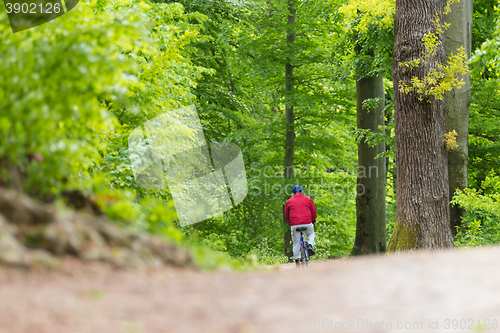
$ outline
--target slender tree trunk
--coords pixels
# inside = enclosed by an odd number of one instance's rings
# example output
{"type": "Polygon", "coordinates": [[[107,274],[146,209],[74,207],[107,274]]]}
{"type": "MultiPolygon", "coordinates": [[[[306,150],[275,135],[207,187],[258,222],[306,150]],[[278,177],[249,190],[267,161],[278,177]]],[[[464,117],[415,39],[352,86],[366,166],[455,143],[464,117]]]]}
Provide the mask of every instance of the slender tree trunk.
{"type": "Polygon", "coordinates": [[[425,34],[435,30],[432,21],[436,13],[440,13],[441,19],[446,0],[396,0],[395,27],[395,37],[393,59],[394,101],[397,178],[397,214],[394,231],[389,244],[389,251],[395,251],[411,249],[454,247],[449,219],[449,192],[447,151],[443,142],[443,137],[446,130],[445,105],[444,100],[437,100],[434,96],[422,98],[415,90],[408,93],[401,92],[398,87],[401,81],[409,84],[412,77],[423,78],[433,68],[445,61],[444,32],[438,36],[442,43],[438,45],[435,54],[431,55],[427,62],[414,68],[401,66],[401,63],[420,58],[424,50],[422,38],[425,34]]]}
{"type": "MultiPolygon", "coordinates": [[[[294,177],[294,148],[295,140],[294,117],[294,88],[293,65],[292,63],[294,51],[295,35],[296,5],[295,0],[288,0],[288,9],[287,34],[287,50],[288,58],[285,67],[285,111],[286,129],[285,146],[284,169],[284,174],[285,178],[290,179],[294,177]]],[[[285,226],[284,240],[285,248],[285,254],[289,257],[293,256],[292,249],[291,234],[287,223],[285,226]]]]}
{"type": "MultiPolygon", "coordinates": [[[[448,156],[449,185],[450,199],[458,188],[462,190],[468,186],[468,123],[469,107],[471,99],[470,74],[466,74],[462,78],[465,83],[460,89],[454,89],[446,95],[446,113],[447,131],[455,130],[457,133],[457,140],[458,148],[449,151],[448,156]]],[[[471,45],[473,4],[473,0],[462,0],[458,3],[451,4],[451,11],[445,20],[451,24],[446,33],[446,40],[445,49],[447,57],[456,52],[462,45],[469,59],[471,55],[471,45]]],[[[450,222],[453,234],[456,234],[457,228],[461,226],[461,220],[466,211],[457,205],[455,206],[450,206],[450,222]]]]}
{"type": "MultiPolygon", "coordinates": [[[[385,151],[385,142],[371,148],[363,139],[358,146],[358,167],[357,186],[356,209],[357,215],[356,234],[354,246],[351,252],[352,255],[386,252],[386,158],[375,158],[378,154],[385,151]]],[[[368,99],[379,98],[384,99],[383,77],[380,75],[376,77],[366,77],[360,78],[358,74],[358,79],[356,83],[357,99],[357,129],[369,129],[375,132],[380,132],[378,125],[384,125],[384,102],[382,101],[374,108],[363,107],[363,102],[368,99]]]]}

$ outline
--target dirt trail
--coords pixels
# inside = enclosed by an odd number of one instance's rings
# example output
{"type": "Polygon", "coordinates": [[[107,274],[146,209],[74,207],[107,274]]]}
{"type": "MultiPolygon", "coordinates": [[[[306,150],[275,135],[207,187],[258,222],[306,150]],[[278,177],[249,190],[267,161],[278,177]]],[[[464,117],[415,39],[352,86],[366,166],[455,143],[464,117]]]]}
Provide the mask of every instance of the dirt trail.
{"type": "Polygon", "coordinates": [[[500,306],[500,248],[483,248],[471,250],[451,250],[436,252],[422,252],[389,256],[372,256],[312,264],[308,269],[293,269],[289,265],[280,270],[245,273],[222,272],[208,273],[169,268],[159,271],[139,272],[116,271],[103,264],[82,264],[74,260],[65,260],[63,272],[27,272],[4,268],[0,269],[0,333],[29,333],[99,333],[214,332],[218,333],[285,332],[475,332],[478,325],[488,325],[484,332],[499,332],[500,306]],[[458,319],[455,330],[453,319],[458,319]]]}

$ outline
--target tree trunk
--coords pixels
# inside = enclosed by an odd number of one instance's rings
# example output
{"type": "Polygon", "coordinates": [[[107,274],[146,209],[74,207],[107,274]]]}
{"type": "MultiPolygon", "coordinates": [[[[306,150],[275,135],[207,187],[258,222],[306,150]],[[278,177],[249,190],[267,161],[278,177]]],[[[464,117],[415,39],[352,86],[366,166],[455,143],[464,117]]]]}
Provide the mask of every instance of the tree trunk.
{"type": "MultiPolygon", "coordinates": [[[[285,146],[284,169],[284,174],[285,178],[289,179],[294,177],[294,146],[295,140],[294,117],[294,89],[293,65],[292,63],[294,51],[295,35],[296,7],[295,0],[288,0],[288,9],[287,34],[287,50],[288,58],[285,67],[285,111],[286,129],[285,146]]],[[[289,257],[293,256],[290,229],[289,231],[288,222],[285,226],[284,239],[285,254],[289,257]]],[[[287,220],[284,218],[285,224],[287,220]]]]}
{"type": "MultiPolygon", "coordinates": [[[[374,159],[380,153],[385,152],[385,142],[372,148],[362,139],[358,146],[358,167],[356,209],[357,215],[356,234],[352,255],[386,252],[386,163],[385,158],[374,159]]],[[[363,102],[368,99],[379,98],[384,99],[383,76],[359,78],[356,83],[357,99],[357,129],[369,129],[375,132],[380,132],[377,125],[384,125],[384,102],[382,101],[374,108],[363,107],[363,102]]]]}
{"type": "MultiPolygon", "coordinates": [[[[468,123],[469,107],[471,99],[470,74],[466,74],[462,78],[465,83],[460,89],[454,89],[446,95],[445,99],[446,103],[446,113],[447,131],[455,130],[457,133],[457,140],[458,148],[449,151],[448,156],[449,185],[450,199],[454,194],[457,188],[462,190],[468,186],[468,123]]],[[[467,59],[471,57],[471,45],[473,4],[473,0],[462,0],[458,3],[451,4],[451,11],[445,20],[451,24],[446,33],[446,40],[445,49],[447,57],[457,52],[457,49],[463,46],[467,55],[467,59]]],[[[455,206],[450,206],[450,222],[453,234],[455,235],[457,231],[457,227],[461,227],[461,220],[466,211],[457,205],[455,206]]]]}
{"type": "Polygon", "coordinates": [[[396,0],[395,35],[393,58],[394,101],[397,179],[397,213],[394,231],[389,244],[389,251],[395,251],[412,249],[454,247],[449,218],[449,192],[447,151],[443,142],[443,137],[446,130],[445,102],[432,97],[421,96],[414,90],[408,93],[399,91],[400,81],[410,84],[411,77],[423,78],[433,68],[445,61],[444,32],[439,35],[440,44],[434,54],[430,55],[427,62],[412,68],[400,64],[421,57],[424,51],[423,35],[436,30],[431,21],[436,13],[440,13],[441,19],[446,0],[396,0]]]}

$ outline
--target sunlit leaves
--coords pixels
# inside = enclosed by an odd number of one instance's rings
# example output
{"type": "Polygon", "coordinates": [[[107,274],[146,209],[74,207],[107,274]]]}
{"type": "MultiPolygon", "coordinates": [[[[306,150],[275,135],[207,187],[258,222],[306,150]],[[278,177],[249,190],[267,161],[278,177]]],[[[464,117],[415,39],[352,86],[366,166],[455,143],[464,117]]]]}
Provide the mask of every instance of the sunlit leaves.
{"type": "MultiPolygon", "coordinates": [[[[452,53],[448,60],[446,65],[437,63],[436,68],[429,69],[423,77],[413,76],[408,83],[401,81],[399,83],[399,91],[407,94],[415,90],[419,96],[419,100],[423,100],[429,97],[433,96],[438,100],[442,100],[447,92],[455,88],[458,89],[465,83],[461,77],[469,73],[467,58],[463,45],[454,53],[452,53]]],[[[413,70],[428,63],[428,59],[432,54],[425,53],[421,58],[404,63],[400,63],[400,66],[408,67],[413,70]]]]}
{"type": "Polygon", "coordinates": [[[394,23],[395,4],[395,0],[379,0],[357,1],[354,0],[341,7],[339,11],[344,14],[346,21],[346,29],[358,31],[362,33],[367,33],[370,25],[376,25],[381,30],[392,28],[394,23]]]}
{"type": "Polygon", "coordinates": [[[98,149],[104,145],[98,138],[99,133],[114,127],[117,123],[100,100],[107,100],[113,103],[124,103],[128,87],[135,84],[137,67],[122,53],[136,51],[145,44],[147,18],[141,11],[141,6],[132,6],[123,13],[106,12],[96,16],[92,8],[96,3],[88,2],[81,4],[59,19],[23,32],[11,34],[5,14],[0,15],[0,33],[2,40],[0,47],[0,70],[4,79],[0,82],[0,121],[6,139],[0,142],[1,150],[9,153],[7,165],[14,164],[23,170],[29,163],[31,170],[24,187],[36,186],[38,191],[49,191],[59,186],[62,179],[86,168],[99,159],[98,149]],[[42,162],[28,161],[27,156],[31,153],[37,153],[44,157],[42,162]]]}

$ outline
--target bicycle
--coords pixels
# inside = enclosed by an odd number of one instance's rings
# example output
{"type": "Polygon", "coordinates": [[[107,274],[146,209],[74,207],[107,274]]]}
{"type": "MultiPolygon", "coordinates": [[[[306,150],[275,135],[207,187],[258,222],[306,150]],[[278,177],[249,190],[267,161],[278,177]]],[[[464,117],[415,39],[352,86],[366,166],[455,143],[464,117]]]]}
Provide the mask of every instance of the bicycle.
{"type": "Polygon", "coordinates": [[[301,227],[296,229],[296,231],[300,232],[301,236],[300,241],[300,249],[301,257],[300,262],[301,264],[306,266],[306,268],[309,264],[310,256],[309,257],[308,245],[307,241],[306,241],[304,232],[306,229],[306,227],[301,227]]]}

